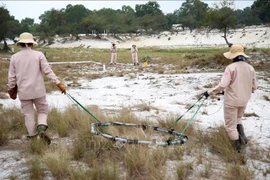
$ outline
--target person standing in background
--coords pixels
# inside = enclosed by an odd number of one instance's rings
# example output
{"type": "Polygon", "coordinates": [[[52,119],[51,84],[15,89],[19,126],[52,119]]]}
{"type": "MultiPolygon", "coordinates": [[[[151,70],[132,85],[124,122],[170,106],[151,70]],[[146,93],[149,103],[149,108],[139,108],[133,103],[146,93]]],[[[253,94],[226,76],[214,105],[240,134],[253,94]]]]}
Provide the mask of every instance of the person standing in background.
{"type": "Polygon", "coordinates": [[[113,41],[111,48],[111,59],[110,64],[112,64],[116,65],[117,57],[117,48],[114,42],[113,41]]]}
{"type": "Polygon", "coordinates": [[[243,126],[241,118],[242,118],[248,102],[252,94],[257,88],[256,74],[254,69],[251,65],[246,62],[246,59],[250,57],[244,53],[245,48],[241,45],[235,44],[231,44],[229,52],[222,54],[228,59],[234,60],[231,64],[227,66],[220,82],[216,87],[203,93],[206,98],[210,95],[214,95],[225,89],[224,100],[224,113],[225,127],[227,132],[230,139],[234,144],[235,148],[237,152],[241,152],[241,145],[245,145],[248,141],[245,135],[243,126]]]}
{"type": "Polygon", "coordinates": [[[38,44],[34,40],[32,34],[25,32],[20,35],[19,40],[16,44],[21,46],[21,50],[13,55],[12,56],[10,62],[8,74],[8,93],[12,99],[16,99],[17,95],[16,93],[18,92],[19,99],[21,103],[21,108],[25,119],[25,123],[28,133],[28,138],[40,137],[43,140],[48,144],[50,144],[51,140],[45,133],[48,127],[47,122],[47,118],[49,110],[48,105],[46,98],[46,91],[43,76],[43,74],[50,79],[54,83],[55,83],[62,92],[62,93],[66,93],[66,89],[60,82],[55,74],[52,70],[46,58],[42,52],[33,50],[34,44],[38,44]],[[35,108],[38,116],[37,119],[37,125],[36,127],[35,112],[35,108]],[[15,94],[12,92],[16,92],[15,94]]]}
{"type": "Polygon", "coordinates": [[[132,59],[134,66],[139,65],[138,60],[138,52],[137,54],[138,50],[136,46],[137,45],[132,45],[131,49],[131,53],[132,59]]]}

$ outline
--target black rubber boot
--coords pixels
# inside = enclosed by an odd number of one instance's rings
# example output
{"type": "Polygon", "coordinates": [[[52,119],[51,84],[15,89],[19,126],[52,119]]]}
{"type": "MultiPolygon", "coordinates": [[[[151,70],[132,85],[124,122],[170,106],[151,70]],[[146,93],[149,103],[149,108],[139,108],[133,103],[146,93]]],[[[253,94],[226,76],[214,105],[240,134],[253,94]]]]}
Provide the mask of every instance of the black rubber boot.
{"type": "Polygon", "coordinates": [[[244,132],[244,128],[242,124],[237,124],[237,128],[239,135],[240,143],[244,145],[248,143],[246,142],[248,142],[244,132]]]}
{"type": "Polygon", "coordinates": [[[236,140],[234,140],[234,146],[237,152],[240,153],[241,153],[241,146],[240,139],[236,140]]]}
{"type": "Polygon", "coordinates": [[[51,143],[51,139],[46,135],[45,131],[47,130],[48,126],[46,125],[41,124],[37,126],[38,134],[38,135],[43,141],[49,145],[51,143]]]}
{"type": "Polygon", "coordinates": [[[25,137],[29,140],[38,138],[37,137],[37,134],[33,136],[29,136],[29,135],[25,137]]]}

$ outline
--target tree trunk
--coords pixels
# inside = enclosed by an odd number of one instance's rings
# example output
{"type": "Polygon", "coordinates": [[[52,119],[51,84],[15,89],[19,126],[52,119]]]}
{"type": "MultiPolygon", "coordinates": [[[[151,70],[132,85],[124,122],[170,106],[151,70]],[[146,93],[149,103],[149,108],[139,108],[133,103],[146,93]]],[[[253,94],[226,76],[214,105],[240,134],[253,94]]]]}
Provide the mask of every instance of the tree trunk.
{"type": "Polygon", "coordinates": [[[224,35],[222,36],[225,40],[226,44],[230,47],[232,46],[232,43],[229,43],[228,39],[227,41],[227,28],[225,25],[224,30],[224,35]]]}
{"type": "Polygon", "coordinates": [[[3,50],[6,52],[12,51],[11,50],[8,46],[6,40],[4,38],[4,46],[3,50]]]}

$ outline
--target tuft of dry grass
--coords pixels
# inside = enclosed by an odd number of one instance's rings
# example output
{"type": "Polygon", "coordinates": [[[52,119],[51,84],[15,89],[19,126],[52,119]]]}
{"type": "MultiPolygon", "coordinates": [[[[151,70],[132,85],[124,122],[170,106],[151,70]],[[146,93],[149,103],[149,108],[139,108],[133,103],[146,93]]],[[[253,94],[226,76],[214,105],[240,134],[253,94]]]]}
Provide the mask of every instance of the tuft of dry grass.
{"type": "Polygon", "coordinates": [[[270,98],[268,96],[264,95],[263,97],[266,101],[270,101],[270,98]]]}
{"type": "Polygon", "coordinates": [[[48,145],[42,140],[38,137],[34,137],[30,139],[29,138],[29,142],[27,146],[27,149],[26,149],[30,154],[43,155],[46,151],[48,147],[48,145]]]}
{"type": "MultiPolygon", "coordinates": [[[[9,140],[9,133],[8,135],[9,131],[9,124],[4,122],[1,122],[0,131],[0,146],[5,145],[9,140]]],[[[4,118],[3,121],[5,121],[4,118]]]]}
{"type": "MultiPolygon", "coordinates": [[[[163,120],[159,120],[158,122],[158,126],[161,127],[166,128],[170,128],[176,131],[181,132],[184,130],[188,123],[188,120],[184,119],[177,120],[179,121],[177,122],[175,121],[179,118],[175,117],[167,117],[167,119],[163,120]]],[[[185,135],[189,136],[190,135],[194,135],[195,131],[195,124],[193,123],[191,123],[188,127],[185,132],[185,135]]]]}
{"type": "Polygon", "coordinates": [[[0,114],[0,119],[2,120],[1,125],[3,134],[7,129],[8,133],[2,136],[7,136],[10,138],[8,139],[13,139],[20,138],[26,131],[25,125],[25,121],[20,109],[13,107],[15,108],[10,108],[2,109],[2,111],[0,114]],[[5,129],[3,128],[6,127],[5,129]]]}
{"type": "Polygon", "coordinates": [[[225,172],[224,177],[225,180],[238,179],[249,180],[253,180],[254,178],[254,172],[250,170],[247,166],[243,166],[235,164],[229,164],[225,172]]]}
{"type": "Polygon", "coordinates": [[[213,88],[214,86],[214,84],[210,84],[212,83],[202,86],[205,88],[213,88]]]}
{"type": "Polygon", "coordinates": [[[228,136],[224,126],[221,126],[217,128],[212,130],[212,131],[205,135],[204,143],[205,142],[207,142],[210,146],[210,150],[213,152],[218,154],[221,158],[227,162],[232,162],[240,164],[245,164],[245,160],[244,156],[240,153],[237,153],[234,147],[234,142],[231,141],[228,136]]]}
{"type": "Polygon", "coordinates": [[[133,178],[139,176],[137,177],[145,176],[147,173],[146,168],[147,170],[147,165],[150,164],[146,161],[150,160],[146,158],[150,156],[148,149],[148,147],[144,146],[125,146],[124,163],[127,172],[127,176],[133,179],[133,178]]]}
{"type": "MultiPolygon", "coordinates": [[[[187,179],[194,176],[195,163],[204,166],[198,173],[201,178],[211,178],[211,172],[213,171],[212,162],[207,160],[208,156],[204,156],[206,148],[210,147],[210,150],[220,156],[221,161],[229,162],[235,164],[241,164],[243,160],[235,153],[227,137],[224,127],[220,127],[206,134],[201,131],[196,130],[194,123],[191,123],[185,134],[190,136],[187,143],[181,146],[173,146],[167,147],[126,144],[120,144],[116,142],[90,133],[90,124],[95,122],[87,113],[76,107],[70,106],[64,111],[51,110],[49,115],[56,118],[50,120],[50,123],[58,124],[52,120],[65,122],[68,127],[68,135],[71,139],[70,143],[53,143],[49,147],[37,139],[30,140],[25,150],[30,154],[35,156],[28,160],[28,164],[30,175],[33,179],[44,179],[45,175],[44,164],[46,168],[46,171],[50,171],[55,179],[117,179],[121,178],[136,179],[166,179],[166,164],[169,160],[182,162],[176,167],[174,176],[179,179],[187,179]],[[196,157],[192,161],[183,163],[186,155],[196,157]]],[[[129,138],[148,139],[157,138],[163,141],[172,136],[161,133],[157,133],[146,129],[123,127],[109,127],[100,129],[104,132],[129,138]]],[[[106,118],[107,121],[151,125],[152,123],[146,120],[141,121],[132,113],[130,109],[126,108],[120,111],[118,115],[106,118]]],[[[175,121],[176,117],[168,117],[164,120],[160,120],[157,127],[169,128],[175,121]]],[[[105,119],[97,106],[89,106],[88,109],[102,121],[105,119]]],[[[225,171],[232,171],[231,173],[240,173],[239,179],[253,174],[248,168],[245,173],[240,165],[239,171],[233,172],[229,167],[225,171]]],[[[177,131],[182,131],[186,125],[187,121],[183,120],[178,122],[173,128],[177,131]]],[[[60,134],[56,127],[57,125],[52,125],[52,131],[48,132],[60,134]]],[[[263,157],[267,162],[267,157],[259,155],[258,159],[263,157]]],[[[223,176],[228,179],[232,177],[227,174],[223,176]]],[[[253,151],[258,155],[257,151],[262,152],[258,149],[253,151]]]]}
{"type": "Polygon", "coordinates": [[[71,162],[71,158],[70,153],[69,153],[67,148],[59,147],[55,147],[57,148],[52,148],[45,153],[42,157],[42,162],[46,165],[48,169],[56,179],[69,179],[71,176],[72,178],[72,170],[70,166],[71,162]]]}
{"type": "Polygon", "coordinates": [[[258,144],[254,142],[248,142],[248,147],[249,151],[248,152],[248,156],[252,159],[256,160],[260,160],[260,161],[268,163],[270,158],[270,152],[266,150],[265,150],[258,144]]]}
{"type": "MultiPolygon", "coordinates": [[[[8,73],[9,65],[9,61],[5,60],[1,60],[0,58],[0,68],[1,66],[0,73],[0,92],[7,92],[7,88],[6,84],[8,83],[8,73]]],[[[1,56],[5,56],[6,55],[2,55],[0,52],[1,56]]]]}
{"type": "MultiPolygon", "coordinates": [[[[67,137],[69,132],[69,123],[70,123],[69,119],[65,119],[61,112],[59,112],[56,108],[52,108],[49,113],[48,118],[48,124],[49,128],[57,132],[60,137],[67,137]]],[[[66,112],[70,115],[74,115],[72,113],[68,113],[68,111],[66,112]]]]}
{"type": "Polygon", "coordinates": [[[180,180],[184,180],[189,179],[187,178],[191,175],[194,168],[193,167],[193,163],[191,162],[185,162],[187,163],[183,163],[177,166],[176,172],[177,174],[177,179],[180,180]]]}
{"type": "Polygon", "coordinates": [[[255,117],[259,117],[259,115],[258,115],[254,112],[252,113],[244,113],[243,117],[244,116],[245,117],[249,117],[254,116],[255,117]]]}
{"type": "Polygon", "coordinates": [[[168,156],[169,154],[168,159],[179,161],[183,160],[183,158],[185,154],[185,153],[188,149],[188,147],[184,145],[182,146],[176,146],[173,148],[169,149],[168,156]]]}
{"type": "Polygon", "coordinates": [[[159,74],[164,74],[165,70],[166,69],[162,66],[156,66],[152,69],[159,74]]]}
{"type": "Polygon", "coordinates": [[[200,175],[201,177],[209,179],[212,173],[212,167],[211,162],[208,162],[204,164],[204,167],[202,171],[200,171],[200,175]]]}
{"type": "MultiPolygon", "coordinates": [[[[85,127],[90,128],[91,121],[92,122],[97,122],[91,115],[76,104],[73,105],[75,106],[69,106],[62,112],[55,108],[52,108],[49,113],[48,118],[48,124],[50,128],[52,131],[57,132],[60,137],[66,137],[70,135],[73,131],[77,131],[81,129],[79,128],[85,127]]],[[[92,106],[87,106],[89,107],[85,107],[91,114],[96,116],[99,119],[104,119],[104,117],[100,112],[98,113],[99,110],[96,107],[92,106]]]]}
{"type": "Polygon", "coordinates": [[[44,176],[45,176],[44,172],[44,168],[41,165],[41,161],[39,156],[34,156],[30,158],[27,161],[27,166],[28,164],[31,179],[39,180],[43,180],[44,176]]]}
{"type": "Polygon", "coordinates": [[[85,179],[94,179],[111,180],[118,180],[119,178],[119,170],[117,164],[109,159],[106,159],[103,163],[97,162],[97,167],[96,167],[89,171],[89,176],[85,176],[85,179]]]}
{"type": "MultiPolygon", "coordinates": [[[[225,178],[230,179],[237,177],[237,179],[248,179],[248,176],[253,177],[252,171],[239,165],[244,161],[242,157],[233,152],[233,148],[228,139],[223,126],[206,134],[195,129],[194,123],[191,124],[185,133],[189,138],[188,142],[181,146],[165,147],[124,144],[120,147],[116,142],[90,133],[90,125],[97,121],[79,107],[71,106],[62,111],[55,109],[50,110],[48,121],[49,126],[48,133],[59,135],[59,140],[68,139],[68,142],[64,142],[65,145],[61,145],[60,141],[49,146],[45,146],[38,140],[29,141],[25,151],[35,156],[28,161],[28,163],[31,179],[44,179],[44,163],[55,179],[165,179],[166,169],[166,161],[171,160],[176,161],[180,164],[177,168],[174,175],[179,179],[188,179],[192,174],[195,166],[194,162],[182,162],[186,155],[195,156],[196,164],[203,165],[204,169],[199,172],[200,178],[209,178],[213,168],[210,161],[204,162],[209,155],[204,156],[205,150],[210,147],[210,151],[220,156],[219,160],[235,164],[235,167],[228,166],[225,178]],[[83,163],[83,167],[79,166],[83,163]]],[[[156,65],[154,70],[161,74],[165,72],[165,68],[160,68],[164,63],[169,64],[174,64],[174,72],[188,72],[186,67],[194,65],[197,67],[223,67],[227,62],[223,60],[220,54],[214,56],[210,55],[221,50],[210,49],[190,50],[186,49],[168,50],[164,50],[153,48],[141,48],[139,57],[151,57],[151,63],[156,65]]],[[[110,54],[109,50],[92,50],[81,48],[76,48],[65,50],[61,49],[39,48],[41,51],[46,52],[49,61],[74,61],[91,60],[102,63],[108,64],[110,54]]],[[[26,132],[24,121],[19,109],[1,109],[0,118],[4,122],[0,127],[0,142],[5,144],[8,139],[18,138],[26,132]]],[[[82,75],[88,79],[94,79],[102,77],[97,74],[88,73],[90,67],[95,66],[91,63],[83,64],[52,65],[53,70],[60,78],[65,80],[71,87],[76,86],[80,86],[79,81],[82,75]]],[[[119,122],[152,125],[154,124],[147,119],[141,120],[137,119],[130,109],[125,108],[120,111],[112,111],[113,116],[104,116],[104,112],[100,111],[97,106],[89,106],[86,108],[103,122],[115,121],[119,122]]],[[[173,137],[138,128],[107,127],[102,129],[105,132],[129,138],[147,139],[158,138],[162,141],[173,137]]],[[[8,62],[4,62],[0,61],[1,68],[0,73],[0,90],[6,91],[8,62]]],[[[248,155],[252,158],[268,162],[269,156],[265,156],[261,149],[250,146],[251,151],[248,155]]],[[[119,51],[119,63],[131,63],[131,61],[129,49],[124,49],[119,51]]],[[[167,119],[158,121],[157,127],[169,128],[174,122],[177,117],[168,117],[167,119]]],[[[187,120],[181,120],[172,128],[177,131],[181,132],[187,124],[187,120]]],[[[47,93],[59,89],[45,77],[47,93]]],[[[141,111],[147,111],[156,110],[158,114],[159,109],[146,104],[143,104],[138,107],[141,111]]],[[[108,72],[105,76],[124,76],[124,72],[118,72],[122,67],[116,67],[116,72],[108,72]]],[[[137,68],[141,71],[149,71],[141,66],[137,68]]],[[[96,70],[101,71],[102,67],[94,67],[96,70]]],[[[270,169],[264,171],[265,176],[270,169]]]]}
{"type": "Polygon", "coordinates": [[[153,106],[149,105],[145,103],[142,104],[138,104],[133,106],[132,108],[135,108],[139,110],[140,111],[148,111],[148,112],[152,110],[156,110],[158,114],[159,109],[153,106]]]}

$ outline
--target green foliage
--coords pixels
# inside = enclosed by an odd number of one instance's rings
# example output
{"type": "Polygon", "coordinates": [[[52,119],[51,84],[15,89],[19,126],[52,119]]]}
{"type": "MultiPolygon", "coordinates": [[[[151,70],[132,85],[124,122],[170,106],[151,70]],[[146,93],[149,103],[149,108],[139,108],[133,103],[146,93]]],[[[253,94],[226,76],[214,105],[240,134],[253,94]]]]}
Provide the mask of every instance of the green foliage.
{"type": "Polygon", "coordinates": [[[144,4],[140,4],[135,6],[136,16],[138,17],[142,17],[146,15],[150,15],[153,16],[157,15],[162,14],[162,11],[160,10],[160,6],[157,2],[153,1],[149,1],[148,3],[144,4]]]}
{"type": "Polygon", "coordinates": [[[208,8],[208,4],[204,3],[199,0],[186,0],[186,2],[184,2],[179,10],[178,15],[178,23],[182,24],[182,28],[187,27],[192,30],[192,29],[199,28],[203,19],[207,12],[208,8]]]}
{"type": "Polygon", "coordinates": [[[150,62],[151,61],[151,57],[150,56],[147,56],[143,57],[141,61],[144,62],[150,62]]]}
{"type": "Polygon", "coordinates": [[[73,5],[69,4],[66,6],[65,15],[65,19],[67,24],[79,23],[80,22],[84,19],[83,18],[87,17],[87,15],[88,15],[90,11],[82,5],[76,4],[78,5],[71,6],[73,5]]]}
{"type": "Polygon", "coordinates": [[[231,28],[235,28],[237,20],[235,14],[234,16],[233,10],[229,7],[223,7],[219,9],[213,9],[209,10],[209,11],[206,17],[206,21],[205,25],[210,26],[212,29],[227,30],[231,28]]]}
{"type": "Polygon", "coordinates": [[[259,25],[261,24],[261,20],[259,18],[258,14],[252,10],[250,9],[252,8],[248,7],[243,10],[241,10],[239,9],[234,12],[236,17],[237,17],[237,22],[238,26],[242,26],[247,25],[247,26],[254,25],[259,25]]]}
{"type": "Polygon", "coordinates": [[[223,36],[225,40],[228,45],[230,44],[227,39],[227,32],[231,29],[235,28],[237,24],[237,19],[231,6],[233,5],[233,0],[231,3],[231,0],[222,0],[224,1],[220,2],[220,7],[217,3],[215,6],[215,8],[212,8],[210,9],[205,17],[204,22],[205,22],[204,25],[211,29],[217,29],[224,32],[224,36],[223,36]]]}
{"type": "Polygon", "coordinates": [[[268,0],[256,0],[251,7],[251,8],[255,15],[255,13],[257,13],[259,18],[262,22],[263,23],[265,24],[270,23],[270,1],[268,0]]]}
{"type": "Polygon", "coordinates": [[[3,39],[4,43],[4,48],[2,48],[6,51],[10,50],[9,49],[6,42],[6,38],[9,38],[14,39],[17,34],[21,31],[21,27],[19,21],[14,19],[14,18],[15,17],[10,15],[8,10],[4,7],[0,6],[0,39],[0,43],[3,39]]]}
{"type": "Polygon", "coordinates": [[[32,32],[32,28],[34,25],[34,19],[30,18],[25,18],[21,20],[22,32],[32,32]]]}
{"type": "Polygon", "coordinates": [[[40,24],[34,24],[34,20],[30,18],[25,18],[20,22],[10,15],[8,10],[4,7],[0,7],[0,14],[1,18],[0,23],[0,40],[3,40],[8,37],[12,39],[17,36],[22,32],[30,32],[41,37],[41,39],[45,39],[57,34],[59,35],[70,34],[76,35],[83,33],[100,35],[102,32],[115,34],[120,33],[126,33],[151,32],[158,33],[165,30],[171,29],[173,24],[181,24],[182,29],[189,28],[191,31],[196,28],[208,27],[222,30],[226,29],[226,31],[239,25],[257,25],[262,23],[267,24],[270,20],[270,2],[262,0],[256,0],[251,7],[248,7],[243,10],[233,10],[233,0],[224,0],[220,2],[220,6],[217,5],[215,8],[209,8],[207,3],[205,3],[200,0],[187,0],[181,4],[180,8],[171,13],[166,14],[161,11],[160,6],[156,1],[150,1],[144,4],[136,4],[135,9],[125,5],[120,9],[115,10],[110,8],[105,8],[98,10],[91,11],[81,4],[73,5],[69,4],[64,8],[58,10],[53,8],[45,12],[39,16],[40,24]]]}

